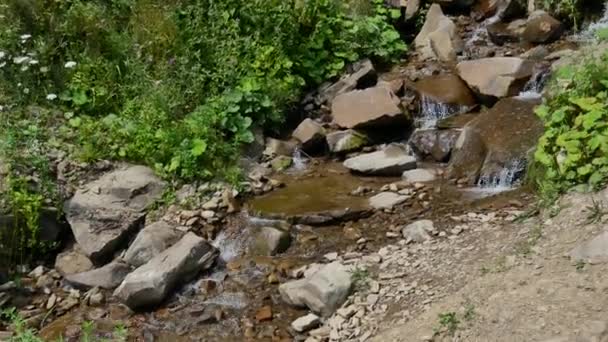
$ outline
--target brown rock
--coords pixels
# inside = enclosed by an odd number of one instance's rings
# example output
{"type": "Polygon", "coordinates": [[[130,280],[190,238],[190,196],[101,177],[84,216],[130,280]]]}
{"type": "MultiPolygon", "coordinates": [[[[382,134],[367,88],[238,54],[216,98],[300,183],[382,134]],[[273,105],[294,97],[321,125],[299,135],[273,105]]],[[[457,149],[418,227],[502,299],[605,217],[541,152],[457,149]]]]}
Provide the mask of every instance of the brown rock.
{"type": "Polygon", "coordinates": [[[443,75],[438,75],[426,77],[416,82],[413,86],[420,96],[425,96],[437,102],[447,104],[453,105],[472,106],[476,105],[476,101],[472,92],[464,81],[456,75],[450,74],[441,74],[443,75]]]}
{"type": "Polygon", "coordinates": [[[562,23],[544,11],[539,11],[532,13],[525,26],[523,33],[523,39],[530,43],[550,43],[558,39],[564,31],[564,27],[562,23]]]}
{"type": "Polygon", "coordinates": [[[263,307],[258,310],[255,316],[256,321],[259,322],[263,322],[272,320],[273,316],[272,310],[271,306],[268,305],[263,307]]]}
{"type": "Polygon", "coordinates": [[[424,24],[414,42],[416,49],[421,55],[423,59],[437,58],[442,61],[454,61],[458,52],[462,49],[462,42],[458,35],[457,28],[453,21],[443,14],[441,7],[437,4],[433,4],[428,11],[424,24]]]}
{"type": "Polygon", "coordinates": [[[73,250],[71,251],[63,252],[58,255],[55,262],[55,268],[60,274],[64,276],[79,273],[85,272],[93,269],[93,264],[87,256],[77,250],[73,250]]]}
{"type": "Polygon", "coordinates": [[[376,85],[377,79],[377,74],[372,63],[369,59],[365,59],[356,63],[351,66],[352,72],[347,73],[336,82],[320,90],[317,99],[317,104],[322,104],[326,103],[331,104],[337,96],[357,89],[362,89],[376,85]]]}
{"type": "Polygon", "coordinates": [[[398,106],[400,101],[390,90],[384,87],[375,87],[363,90],[357,90],[337,96],[332,105],[332,114],[334,123],[343,128],[350,128],[373,127],[393,125],[404,125],[408,122],[407,117],[398,106]]]}
{"type": "Polygon", "coordinates": [[[457,67],[459,76],[475,91],[480,95],[493,98],[499,98],[517,95],[522,90],[526,83],[533,73],[533,63],[516,57],[494,57],[460,62],[457,67]]]}
{"type": "Polygon", "coordinates": [[[292,137],[299,141],[302,145],[302,149],[306,151],[313,151],[322,147],[326,133],[324,128],[318,123],[311,119],[307,118],[299,125],[293,133],[292,137]]]}

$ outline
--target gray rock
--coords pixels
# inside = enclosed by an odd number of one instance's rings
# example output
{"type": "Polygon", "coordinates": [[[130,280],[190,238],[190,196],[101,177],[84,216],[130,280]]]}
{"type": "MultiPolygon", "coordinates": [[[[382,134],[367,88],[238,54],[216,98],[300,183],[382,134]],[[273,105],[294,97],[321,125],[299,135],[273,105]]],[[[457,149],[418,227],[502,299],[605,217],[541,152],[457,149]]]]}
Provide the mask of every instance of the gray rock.
{"type": "Polygon", "coordinates": [[[363,134],[359,132],[352,130],[341,131],[333,132],[327,135],[326,139],[329,149],[333,153],[346,153],[356,151],[360,149],[368,143],[368,138],[363,134]]]}
{"type": "Polygon", "coordinates": [[[151,204],[162,196],[165,185],[154,173],[152,169],[142,166],[127,166],[104,175],[100,178],[87,184],[83,189],[78,190],[74,196],[64,204],[64,209],[67,219],[70,224],[76,240],[83,251],[93,262],[100,263],[111,258],[116,250],[138,229],[145,215],[144,210],[151,204]]]}
{"type": "Polygon", "coordinates": [[[414,242],[421,243],[431,239],[429,233],[435,230],[433,222],[429,220],[419,220],[408,225],[402,229],[402,234],[407,242],[414,242]]]}
{"type": "Polygon", "coordinates": [[[332,106],[332,112],[333,122],[337,125],[343,128],[360,128],[383,127],[395,125],[400,125],[405,126],[408,122],[408,118],[399,107],[400,100],[389,88],[380,86],[363,90],[356,90],[337,96],[334,100],[332,106]]]}
{"type": "Polygon", "coordinates": [[[562,23],[544,11],[536,11],[530,15],[525,26],[525,29],[522,36],[524,40],[530,43],[549,43],[559,39],[564,31],[564,27],[562,23]]]}
{"type": "Polygon", "coordinates": [[[128,249],[124,258],[126,262],[135,267],[139,267],[174,244],[184,234],[165,221],[160,221],[147,226],[139,232],[137,236],[128,249]]]}
{"type": "Polygon", "coordinates": [[[397,145],[389,145],[389,146],[380,151],[361,155],[348,159],[344,162],[344,166],[352,171],[353,171],[365,174],[388,176],[400,176],[404,171],[416,168],[417,164],[415,157],[408,155],[405,149],[397,145]]]}
{"type": "Polygon", "coordinates": [[[458,74],[469,86],[473,90],[482,96],[493,98],[500,98],[510,96],[516,96],[523,88],[533,73],[533,62],[515,57],[492,57],[460,62],[457,66],[458,74]]]}
{"type": "Polygon", "coordinates": [[[417,155],[421,158],[432,158],[432,160],[439,162],[444,162],[448,160],[454,146],[461,132],[459,129],[438,130],[434,129],[419,129],[414,132],[409,140],[409,144],[417,155]]]}
{"type": "Polygon", "coordinates": [[[291,237],[288,231],[279,228],[271,227],[263,227],[261,228],[256,228],[257,231],[253,240],[251,248],[252,252],[257,255],[272,256],[276,255],[276,254],[285,252],[289,247],[291,243],[291,237]]]}
{"type": "Polygon", "coordinates": [[[204,240],[192,233],[187,233],[181,240],[128,275],[119,287],[115,290],[114,295],[132,309],[155,305],[159,304],[172,289],[190,280],[200,272],[211,267],[219,252],[204,240]]]}
{"type": "Polygon", "coordinates": [[[324,128],[318,123],[311,119],[308,118],[301,122],[293,133],[292,137],[299,141],[302,145],[302,149],[308,152],[317,150],[322,147],[325,140],[326,133],[324,128]]]}
{"type": "Polygon", "coordinates": [[[325,266],[315,273],[306,278],[285,283],[279,286],[279,291],[283,300],[290,305],[301,307],[307,307],[314,312],[328,318],[339,307],[343,304],[351,290],[352,284],[351,275],[344,266],[339,263],[335,262],[325,266]]]}
{"type": "Polygon", "coordinates": [[[317,315],[310,313],[295,320],[291,323],[291,327],[297,332],[302,333],[312,329],[318,327],[320,323],[320,319],[317,315]]]}
{"type": "Polygon", "coordinates": [[[405,171],[402,175],[403,179],[411,183],[421,183],[434,181],[436,178],[436,173],[434,170],[426,169],[416,169],[412,170],[405,171]]]}
{"type": "Polygon", "coordinates": [[[392,209],[394,206],[404,202],[410,197],[404,196],[391,192],[382,192],[370,198],[369,201],[371,207],[378,210],[385,209],[392,209]]]}
{"type": "Polygon", "coordinates": [[[431,58],[437,58],[442,61],[446,62],[456,60],[457,53],[461,52],[463,44],[459,37],[456,26],[453,21],[443,14],[441,7],[437,4],[433,4],[428,11],[425,22],[414,42],[416,49],[424,59],[431,58]]]}
{"type": "Polygon", "coordinates": [[[591,264],[599,264],[608,262],[608,231],[604,232],[597,236],[576,246],[570,253],[571,259],[575,261],[582,261],[591,264]]]}
{"type": "Polygon", "coordinates": [[[68,275],[65,279],[71,284],[76,287],[86,289],[95,287],[99,287],[105,289],[114,289],[120,284],[131,270],[131,268],[127,264],[120,262],[112,262],[102,267],[86,272],[68,275]]]}
{"type": "Polygon", "coordinates": [[[377,81],[377,75],[373,65],[369,59],[365,59],[352,65],[352,72],[346,74],[333,84],[325,88],[320,90],[317,99],[318,105],[326,103],[331,104],[337,96],[357,89],[363,89],[375,85],[377,81]]]}

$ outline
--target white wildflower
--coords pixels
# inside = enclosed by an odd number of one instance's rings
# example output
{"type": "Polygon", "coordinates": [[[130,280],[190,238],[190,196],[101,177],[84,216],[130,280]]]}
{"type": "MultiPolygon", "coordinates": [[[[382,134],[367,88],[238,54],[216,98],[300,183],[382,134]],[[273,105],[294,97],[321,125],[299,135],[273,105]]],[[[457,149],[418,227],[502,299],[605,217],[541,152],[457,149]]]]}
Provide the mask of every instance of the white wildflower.
{"type": "Polygon", "coordinates": [[[0,51],[0,59],[1,59],[5,58],[6,54],[4,51],[0,51]]]}
{"type": "Polygon", "coordinates": [[[39,64],[39,61],[37,60],[30,60],[29,63],[31,65],[35,65],[39,64]]]}
{"type": "Polygon", "coordinates": [[[46,98],[47,100],[52,101],[56,99],[57,99],[58,96],[55,94],[51,93],[47,95],[46,98]]]}
{"type": "Polygon", "coordinates": [[[69,69],[74,68],[77,64],[76,62],[72,61],[67,61],[69,62],[65,63],[64,67],[69,69]]]}
{"type": "Polygon", "coordinates": [[[26,56],[19,56],[21,57],[17,57],[13,58],[13,63],[16,64],[21,64],[29,61],[30,59],[30,57],[26,56]]]}
{"type": "Polygon", "coordinates": [[[28,88],[24,88],[23,91],[24,94],[29,94],[30,93],[30,89],[28,88]]]}
{"type": "Polygon", "coordinates": [[[20,36],[21,40],[25,41],[31,38],[32,36],[29,34],[24,34],[20,36]]]}
{"type": "Polygon", "coordinates": [[[49,70],[49,68],[45,66],[43,67],[41,67],[40,70],[41,73],[47,73],[49,70]]]}
{"type": "Polygon", "coordinates": [[[28,69],[29,71],[29,66],[25,66],[21,67],[20,71],[23,72],[27,71],[28,69]]]}
{"type": "Polygon", "coordinates": [[[6,64],[6,62],[2,62],[1,64],[0,62],[0,68],[4,67],[6,64]]]}

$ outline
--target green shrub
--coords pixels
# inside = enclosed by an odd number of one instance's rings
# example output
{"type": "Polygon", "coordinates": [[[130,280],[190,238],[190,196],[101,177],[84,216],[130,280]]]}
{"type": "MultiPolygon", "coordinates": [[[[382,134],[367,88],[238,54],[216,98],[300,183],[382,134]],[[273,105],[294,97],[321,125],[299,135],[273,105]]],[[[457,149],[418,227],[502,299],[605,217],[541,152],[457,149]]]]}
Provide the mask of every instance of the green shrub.
{"type": "Polygon", "coordinates": [[[584,184],[596,187],[604,183],[608,175],[608,53],[604,53],[598,58],[588,58],[584,63],[562,67],[556,74],[550,88],[550,97],[535,111],[545,124],[545,133],[540,139],[535,155],[536,167],[535,176],[542,192],[546,194],[555,194],[577,185],[584,184]]]}

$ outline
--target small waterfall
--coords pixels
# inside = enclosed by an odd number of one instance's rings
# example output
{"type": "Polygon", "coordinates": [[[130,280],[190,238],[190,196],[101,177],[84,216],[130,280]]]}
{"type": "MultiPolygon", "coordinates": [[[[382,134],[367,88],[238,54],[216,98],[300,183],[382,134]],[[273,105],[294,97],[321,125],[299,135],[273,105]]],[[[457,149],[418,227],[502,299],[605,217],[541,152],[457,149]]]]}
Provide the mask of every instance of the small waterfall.
{"type": "Polygon", "coordinates": [[[507,164],[498,174],[486,175],[482,175],[478,181],[477,186],[483,189],[488,189],[494,191],[503,191],[512,189],[519,185],[521,175],[524,173],[526,165],[525,160],[514,160],[507,164]]]}
{"type": "Polygon", "coordinates": [[[421,107],[420,116],[416,120],[416,126],[422,129],[426,129],[435,128],[439,120],[446,118],[450,116],[468,111],[469,107],[461,105],[452,105],[438,102],[424,95],[421,98],[421,107]]]}
{"type": "Polygon", "coordinates": [[[596,33],[600,30],[604,29],[608,29],[608,2],[605,2],[604,7],[604,12],[602,17],[597,21],[591,24],[584,30],[575,37],[575,40],[582,41],[591,41],[596,40],[596,33]]]}
{"type": "Polygon", "coordinates": [[[239,257],[244,253],[245,249],[246,237],[242,235],[236,236],[229,236],[225,230],[222,230],[217,236],[211,244],[215,247],[220,251],[219,259],[223,261],[227,262],[231,261],[239,257]]]}
{"type": "Polygon", "coordinates": [[[537,99],[542,97],[542,92],[550,78],[550,69],[544,69],[535,73],[532,78],[528,81],[523,90],[518,96],[518,98],[523,99],[537,99]]]}
{"type": "Polygon", "coordinates": [[[296,148],[293,153],[292,160],[293,158],[293,168],[298,171],[307,169],[306,168],[306,163],[307,159],[304,155],[306,154],[301,150],[302,149],[296,148]]]}

